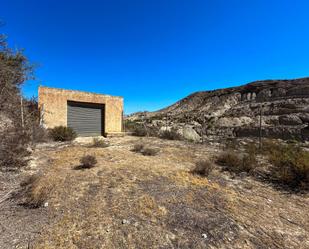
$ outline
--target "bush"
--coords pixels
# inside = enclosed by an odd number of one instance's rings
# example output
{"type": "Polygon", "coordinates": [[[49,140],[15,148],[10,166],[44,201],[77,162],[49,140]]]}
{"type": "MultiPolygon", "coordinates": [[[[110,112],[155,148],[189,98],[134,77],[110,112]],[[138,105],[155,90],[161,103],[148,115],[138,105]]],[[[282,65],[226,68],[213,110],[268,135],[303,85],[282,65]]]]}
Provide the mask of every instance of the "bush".
{"type": "Polygon", "coordinates": [[[157,155],[158,151],[157,149],[151,148],[143,148],[145,149],[141,150],[141,154],[145,156],[153,156],[157,155]]]}
{"type": "Polygon", "coordinates": [[[136,127],[136,126],[140,125],[135,121],[130,120],[126,120],[125,119],[124,124],[125,131],[129,131],[133,132],[136,127]]]}
{"type": "Polygon", "coordinates": [[[276,141],[269,139],[265,139],[262,144],[261,152],[262,154],[267,155],[271,154],[273,151],[277,151],[280,146],[280,144],[276,141]]]}
{"type": "Polygon", "coordinates": [[[51,184],[41,177],[43,176],[39,174],[35,174],[28,177],[19,184],[22,188],[21,193],[23,202],[22,204],[28,207],[33,208],[37,208],[43,206],[43,205],[47,200],[52,189],[52,184],[51,184]]]}
{"type": "Polygon", "coordinates": [[[197,162],[196,161],[195,167],[191,172],[191,173],[196,174],[203,176],[207,176],[211,173],[214,168],[214,164],[211,161],[207,160],[201,160],[197,162]]]}
{"type": "Polygon", "coordinates": [[[273,177],[278,181],[283,184],[292,186],[297,187],[304,187],[309,188],[309,152],[305,151],[293,144],[287,145],[282,145],[278,144],[268,152],[268,156],[269,160],[272,164],[271,171],[273,177]]]}
{"type": "Polygon", "coordinates": [[[243,155],[239,155],[232,151],[228,151],[223,153],[218,157],[217,162],[220,165],[225,166],[226,170],[231,172],[238,173],[244,172],[251,173],[257,166],[256,155],[252,153],[247,154],[243,155]]]}
{"type": "Polygon", "coordinates": [[[23,131],[18,128],[12,128],[4,131],[5,132],[0,132],[0,169],[3,170],[15,171],[27,165],[28,159],[27,161],[27,157],[30,153],[28,148],[30,141],[30,137],[28,133],[23,131]]]}
{"type": "Polygon", "coordinates": [[[93,141],[91,147],[104,148],[109,146],[109,143],[108,142],[101,139],[95,138],[93,138],[93,141]]]}
{"type": "Polygon", "coordinates": [[[52,128],[50,131],[50,135],[53,139],[55,141],[71,141],[76,138],[77,134],[76,133],[72,128],[63,126],[59,126],[52,128]]]}
{"type": "Polygon", "coordinates": [[[33,143],[47,142],[51,140],[51,139],[47,130],[43,127],[39,125],[37,125],[32,128],[32,133],[31,138],[33,143]]]}
{"type": "Polygon", "coordinates": [[[146,136],[147,136],[147,129],[142,125],[136,125],[133,130],[133,131],[132,135],[137,136],[141,136],[139,137],[146,136]]]}
{"type": "Polygon", "coordinates": [[[97,163],[96,157],[91,155],[85,155],[87,156],[83,156],[80,160],[80,164],[81,162],[80,168],[93,168],[97,163]]]}
{"type": "Polygon", "coordinates": [[[144,145],[142,144],[135,144],[132,150],[134,152],[140,152],[144,149],[144,145]]]}
{"type": "Polygon", "coordinates": [[[238,148],[239,148],[239,143],[236,138],[227,138],[225,141],[224,145],[225,149],[234,150],[238,148]]]}
{"type": "Polygon", "coordinates": [[[157,155],[158,151],[158,149],[147,147],[146,147],[141,143],[137,144],[136,143],[131,151],[138,153],[140,153],[145,156],[152,156],[157,155]]]}
{"type": "Polygon", "coordinates": [[[182,136],[174,129],[170,129],[172,130],[165,130],[158,136],[163,139],[174,140],[182,140],[182,136]]]}

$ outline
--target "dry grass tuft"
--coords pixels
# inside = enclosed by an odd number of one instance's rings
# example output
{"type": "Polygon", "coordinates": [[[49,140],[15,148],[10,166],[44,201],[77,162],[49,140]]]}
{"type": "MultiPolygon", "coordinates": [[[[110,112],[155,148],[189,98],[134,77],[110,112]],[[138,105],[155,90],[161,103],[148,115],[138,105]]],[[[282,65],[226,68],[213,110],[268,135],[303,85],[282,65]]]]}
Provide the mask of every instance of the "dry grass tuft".
{"type": "Polygon", "coordinates": [[[256,156],[254,153],[250,153],[243,155],[236,154],[236,153],[232,151],[227,151],[229,152],[224,152],[218,157],[217,162],[220,165],[224,166],[225,170],[236,173],[246,172],[247,173],[252,173],[255,168],[257,167],[257,163],[256,156]]]}
{"type": "Polygon", "coordinates": [[[81,165],[78,166],[78,169],[87,169],[95,167],[95,166],[97,163],[96,157],[91,155],[85,155],[87,156],[83,156],[80,160],[81,165]]]}
{"type": "Polygon", "coordinates": [[[108,142],[98,138],[93,138],[92,144],[91,147],[100,148],[105,148],[110,146],[110,144],[108,142]]]}
{"type": "Polygon", "coordinates": [[[207,178],[203,177],[197,177],[193,175],[192,174],[192,173],[185,171],[178,171],[176,174],[171,177],[177,185],[186,186],[190,186],[192,185],[201,187],[205,187],[213,189],[220,189],[222,188],[218,184],[214,182],[210,182],[207,178]]]}
{"type": "Polygon", "coordinates": [[[273,177],[278,181],[283,184],[290,186],[298,187],[309,188],[309,152],[305,151],[298,147],[292,144],[286,145],[282,145],[278,144],[271,147],[271,149],[267,152],[269,160],[272,164],[271,171],[273,177]]]}
{"type": "Polygon", "coordinates": [[[138,208],[143,215],[150,217],[159,216],[163,216],[167,214],[167,211],[165,207],[161,206],[158,205],[158,204],[152,196],[147,195],[143,195],[138,201],[138,208]]]}
{"type": "Polygon", "coordinates": [[[148,146],[148,148],[144,148],[141,152],[142,155],[147,156],[154,156],[158,154],[158,149],[153,148],[149,148],[148,146]]]}
{"type": "Polygon", "coordinates": [[[209,160],[203,159],[205,160],[201,160],[197,162],[196,162],[195,166],[191,171],[191,173],[203,176],[207,176],[211,173],[214,168],[214,164],[209,160]]]}
{"type": "Polygon", "coordinates": [[[38,175],[33,175],[27,178],[23,181],[22,181],[20,185],[22,188],[22,200],[23,198],[22,204],[25,206],[32,208],[37,208],[42,206],[47,200],[53,188],[53,186],[52,182],[45,178],[43,175],[37,174],[38,175]]]}
{"type": "Polygon", "coordinates": [[[158,154],[159,150],[155,148],[147,147],[143,144],[142,143],[138,143],[137,145],[136,143],[131,151],[138,153],[140,153],[145,156],[154,156],[158,154]]]}
{"type": "Polygon", "coordinates": [[[131,151],[136,152],[140,152],[144,149],[144,145],[140,143],[137,144],[136,143],[131,151]]]}
{"type": "Polygon", "coordinates": [[[184,139],[182,137],[176,130],[172,129],[170,130],[165,130],[161,133],[159,137],[163,139],[174,140],[180,140],[184,139]]]}

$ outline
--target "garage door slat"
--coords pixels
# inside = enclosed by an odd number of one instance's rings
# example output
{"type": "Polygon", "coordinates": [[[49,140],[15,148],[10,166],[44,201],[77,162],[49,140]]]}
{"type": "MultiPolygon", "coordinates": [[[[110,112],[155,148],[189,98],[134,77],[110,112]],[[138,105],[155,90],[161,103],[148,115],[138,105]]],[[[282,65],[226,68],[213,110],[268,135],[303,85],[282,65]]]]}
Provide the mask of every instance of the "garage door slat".
{"type": "Polygon", "coordinates": [[[70,127],[76,132],[78,136],[98,136],[102,135],[103,113],[103,105],[95,105],[97,104],[92,105],[88,103],[68,102],[67,115],[67,123],[68,127],[70,127]]]}

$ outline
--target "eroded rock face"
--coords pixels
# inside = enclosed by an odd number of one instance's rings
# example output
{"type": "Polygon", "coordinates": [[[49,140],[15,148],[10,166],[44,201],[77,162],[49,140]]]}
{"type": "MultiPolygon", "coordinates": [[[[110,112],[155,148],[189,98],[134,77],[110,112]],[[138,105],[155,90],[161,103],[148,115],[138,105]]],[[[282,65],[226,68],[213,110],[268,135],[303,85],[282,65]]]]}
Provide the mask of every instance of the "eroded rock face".
{"type": "Polygon", "coordinates": [[[284,125],[302,125],[302,121],[298,116],[294,114],[289,114],[291,115],[284,115],[279,117],[279,124],[284,125]]]}
{"type": "MultiPolygon", "coordinates": [[[[164,118],[164,123],[168,122],[170,126],[183,128],[185,124],[190,124],[192,129],[200,136],[258,136],[257,130],[260,124],[260,115],[262,115],[261,123],[264,131],[264,136],[283,138],[289,139],[296,136],[300,138],[304,137],[302,130],[309,125],[309,78],[291,80],[273,80],[259,81],[238,87],[208,91],[196,92],[166,108],[155,112],[143,112],[143,120],[147,120],[148,125],[154,125],[154,119],[157,126],[164,118]]],[[[141,113],[131,115],[128,119],[137,120],[141,119],[141,113]]]]}

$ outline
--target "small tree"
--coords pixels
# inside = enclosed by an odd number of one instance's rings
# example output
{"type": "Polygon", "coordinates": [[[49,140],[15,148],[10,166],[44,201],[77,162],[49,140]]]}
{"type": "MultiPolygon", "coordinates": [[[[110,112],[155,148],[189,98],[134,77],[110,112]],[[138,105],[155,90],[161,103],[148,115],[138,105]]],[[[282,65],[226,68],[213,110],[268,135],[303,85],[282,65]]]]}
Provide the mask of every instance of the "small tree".
{"type": "Polygon", "coordinates": [[[0,114],[1,118],[0,129],[0,169],[7,167],[13,169],[21,167],[26,164],[24,157],[27,153],[27,147],[31,139],[31,131],[29,127],[30,122],[24,119],[24,115],[28,113],[28,109],[22,105],[23,99],[20,88],[27,79],[33,78],[33,68],[21,51],[13,51],[7,46],[6,37],[2,34],[0,34],[0,114]]]}
{"type": "Polygon", "coordinates": [[[53,139],[55,141],[60,141],[62,142],[67,141],[71,141],[76,138],[77,134],[76,133],[72,128],[63,126],[59,126],[52,128],[50,131],[50,135],[53,139]]]}

